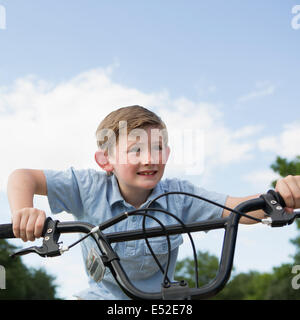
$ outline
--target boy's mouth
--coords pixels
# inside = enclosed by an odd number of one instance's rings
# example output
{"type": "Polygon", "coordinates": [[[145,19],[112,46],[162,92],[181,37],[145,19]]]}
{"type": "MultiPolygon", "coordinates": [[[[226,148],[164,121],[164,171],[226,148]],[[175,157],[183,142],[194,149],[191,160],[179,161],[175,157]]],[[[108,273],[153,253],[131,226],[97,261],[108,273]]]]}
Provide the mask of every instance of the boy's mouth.
{"type": "Polygon", "coordinates": [[[140,175],[147,176],[152,176],[156,174],[158,172],[155,170],[147,170],[145,171],[141,171],[136,174],[140,175]]]}

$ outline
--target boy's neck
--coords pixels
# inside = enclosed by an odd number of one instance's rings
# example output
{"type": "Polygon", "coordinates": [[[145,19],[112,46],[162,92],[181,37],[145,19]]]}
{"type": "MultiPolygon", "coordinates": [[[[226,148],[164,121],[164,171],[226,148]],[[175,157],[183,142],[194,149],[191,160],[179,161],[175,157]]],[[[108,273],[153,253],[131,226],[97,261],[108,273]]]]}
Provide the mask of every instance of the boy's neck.
{"type": "Polygon", "coordinates": [[[152,191],[152,188],[151,190],[137,189],[133,190],[129,190],[125,188],[122,188],[118,182],[120,192],[123,197],[125,201],[133,206],[137,209],[144,203],[145,203],[152,191]]]}
{"type": "Polygon", "coordinates": [[[145,192],[141,192],[139,195],[137,192],[135,192],[131,195],[123,195],[123,196],[126,201],[127,202],[133,206],[137,209],[139,209],[142,204],[145,203],[152,191],[153,190],[142,190],[145,192]]]}

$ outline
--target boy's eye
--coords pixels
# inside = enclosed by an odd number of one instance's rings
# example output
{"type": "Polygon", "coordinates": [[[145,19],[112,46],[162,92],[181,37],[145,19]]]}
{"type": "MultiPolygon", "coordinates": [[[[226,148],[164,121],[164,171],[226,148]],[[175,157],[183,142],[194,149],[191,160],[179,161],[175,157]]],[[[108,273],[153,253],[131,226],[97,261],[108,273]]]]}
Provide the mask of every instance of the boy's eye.
{"type": "MultiPolygon", "coordinates": [[[[140,153],[142,149],[142,147],[140,146],[134,146],[130,148],[129,148],[128,152],[131,153],[140,153]]],[[[162,146],[160,145],[154,145],[153,147],[152,145],[152,150],[156,150],[160,151],[162,150],[162,146]]]]}
{"type": "Polygon", "coordinates": [[[135,153],[140,152],[140,147],[136,146],[135,146],[131,148],[130,147],[129,152],[134,152],[135,153]]]}
{"type": "Polygon", "coordinates": [[[154,149],[152,150],[157,150],[161,151],[162,150],[162,146],[160,145],[156,145],[152,147],[154,149]]]}

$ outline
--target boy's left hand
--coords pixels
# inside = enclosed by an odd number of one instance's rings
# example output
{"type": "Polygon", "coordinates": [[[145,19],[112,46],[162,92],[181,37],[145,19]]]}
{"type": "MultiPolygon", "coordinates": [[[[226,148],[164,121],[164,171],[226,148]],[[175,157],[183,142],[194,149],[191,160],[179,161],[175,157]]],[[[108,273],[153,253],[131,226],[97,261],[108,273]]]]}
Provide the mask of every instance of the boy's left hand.
{"type": "Polygon", "coordinates": [[[280,193],[286,204],[286,211],[291,213],[294,209],[299,208],[300,208],[300,177],[299,175],[295,176],[289,175],[286,177],[278,180],[276,184],[275,190],[280,193]]]}

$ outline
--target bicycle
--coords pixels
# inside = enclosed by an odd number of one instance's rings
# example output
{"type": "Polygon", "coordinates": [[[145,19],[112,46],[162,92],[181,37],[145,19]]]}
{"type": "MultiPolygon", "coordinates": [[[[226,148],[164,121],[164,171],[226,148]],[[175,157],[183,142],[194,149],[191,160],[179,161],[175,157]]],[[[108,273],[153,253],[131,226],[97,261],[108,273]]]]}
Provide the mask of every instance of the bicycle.
{"type": "MultiPolygon", "coordinates": [[[[84,222],[60,222],[49,217],[46,219],[42,235],[43,243],[41,247],[33,246],[14,253],[12,257],[35,253],[43,257],[52,257],[61,255],[88,237],[92,237],[96,243],[101,253],[100,260],[91,268],[97,270],[99,278],[103,277],[105,268],[109,268],[118,285],[129,298],[141,300],[192,300],[208,298],[222,290],[228,281],[232,270],[239,221],[242,216],[273,227],[281,227],[293,223],[296,218],[300,217],[300,213],[297,209],[292,213],[286,213],[284,209],[285,204],[280,194],[270,189],[268,192],[255,199],[245,201],[232,209],[200,196],[183,192],[170,192],[164,193],[153,199],[146,208],[123,212],[97,226],[84,222]],[[120,263],[120,259],[112,247],[111,243],[144,239],[151,254],[163,274],[163,279],[160,292],[144,292],[134,286],[120,263]],[[211,203],[231,212],[227,217],[185,224],[170,212],[160,209],[151,208],[151,203],[159,198],[171,194],[182,194],[194,197],[211,203]],[[191,232],[212,230],[225,229],[220,262],[217,274],[213,281],[201,287],[198,284],[198,273],[197,258],[194,243],[191,236],[191,232]],[[167,276],[171,249],[169,236],[184,233],[188,234],[193,250],[195,265],[195,288],[190,288],[186,281],[170,281],[167,276]],[[142,229],[110,233],[104,233],[104,230],[132,215],[143,215],[143,224],[142,229]],[[160,236],[166,236],[168,247],[168,260],[165,270],[160,264],[147,239],[160,236]],[[179,224],[165,226],[156,218],[146,212],[150,211],[159,211],[172,216],[179,224]],[[83,237],[68,246],[64,246],[59,241],[60,235],[66,233],[85,233],[83,237]],[[263,219],[259,219],[246,213],[262,209],[267,216],[263,219]],[[161,227],[145,228],[145,218],[154,219],[161,227]]],[[[0,239],[8,239],[15,238],[12,229],[12,224],[1,224],[0,229],[0,239]]]]}

